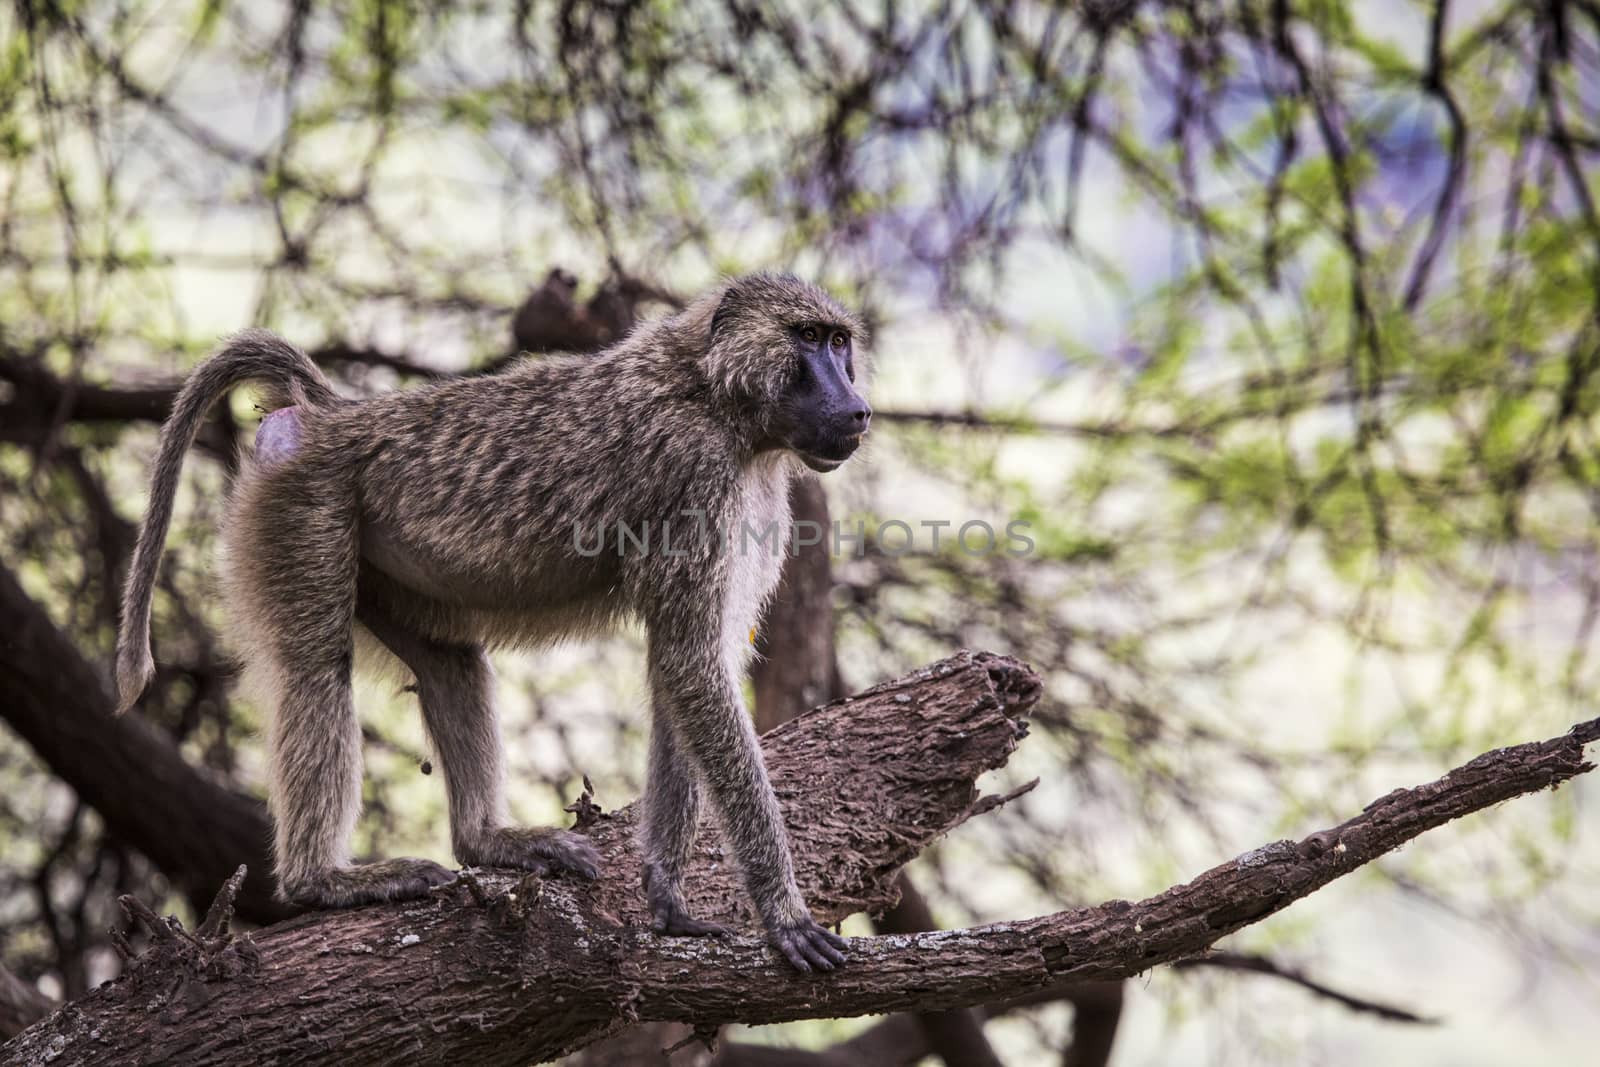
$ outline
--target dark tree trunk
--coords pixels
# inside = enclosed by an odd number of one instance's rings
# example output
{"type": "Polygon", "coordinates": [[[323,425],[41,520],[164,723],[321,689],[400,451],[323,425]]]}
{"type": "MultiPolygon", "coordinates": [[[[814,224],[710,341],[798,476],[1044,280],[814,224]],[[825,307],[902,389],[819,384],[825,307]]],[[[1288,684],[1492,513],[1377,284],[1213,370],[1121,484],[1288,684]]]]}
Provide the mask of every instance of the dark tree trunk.
{"type": "Polygon", "coordinates": [[[757,728],[763,732],[792,719],[805,710],[843,695],[835,651],[832,600],[833,583],[829,550],[830,515],[824,489],[818,478],[806,477],[793,482],[790,492],[791,514],[797,529],[821,531],[822,542],[801,547],[786,559],[780,584],[767,608],[758,637],[752,674],[757,728]]]}
{"type": "Polygon", "coordinates": [[[228,788],[187,763],[169,740],[136,715],[112,716],[112,701],[101,675],[24,592],[11,572],[0,566],[0,716],[83,801],[96,810],[114,837],[145,854],[187,895],[203,904],[240,864],[248,865],[252,874],[239,895],[238,913],[255,922],[274,922],[290,912],[272,898],[269,856],[271,829],[264,803],[228,788]]]}
{"type": "Polygon", "coordinates": [[[10,970],[0,965],[0,1040],[8,1039],[54,1010],[55,1004],[31,985],[16,977],[10,970]]]}
{"type": "MultiPolygon", "coordinates": [[[[831,570],[831,515],[822,481],[806,477],[791,484],[790,505],[796,532],[806,536],[786,561],[780,585],[765,615],[757,650],[761,654],[752,673],[757,727],[763,731],[776,727],[818,703],[842,696],[843,686],[836,653],[831,570]]],[[[949,1067],[1001,1067],[984,1034],[982,1017],[973,1009],[960,1008],[914,1017],[925,1031],[923,1044],[949,1067]]],[[[897,880],[898,903],[873,922],[881,933],[912,933],[938,929],[930,910],[909,877],[903,871],[897,880]]]]}

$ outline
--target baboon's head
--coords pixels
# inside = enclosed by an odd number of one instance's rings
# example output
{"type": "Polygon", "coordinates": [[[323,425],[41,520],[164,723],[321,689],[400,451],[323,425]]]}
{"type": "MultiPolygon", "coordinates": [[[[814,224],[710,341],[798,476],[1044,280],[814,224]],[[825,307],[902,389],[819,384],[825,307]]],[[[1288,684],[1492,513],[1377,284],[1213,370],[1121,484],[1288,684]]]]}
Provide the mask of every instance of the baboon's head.
{"type": "Polygon", "coordinates": [[[871,409],[856,387],[857,347],[865,338],[861,320],[822,290],[789,275],[761,273],[737,279],[725,288],[711,320],[708,362],[712,374],[736,404],[752,406],[758,425],[758,449],[787,449],[796,453],[811,469],[824,473],[838,468],[856,449],[869,429],[871,409]]]}

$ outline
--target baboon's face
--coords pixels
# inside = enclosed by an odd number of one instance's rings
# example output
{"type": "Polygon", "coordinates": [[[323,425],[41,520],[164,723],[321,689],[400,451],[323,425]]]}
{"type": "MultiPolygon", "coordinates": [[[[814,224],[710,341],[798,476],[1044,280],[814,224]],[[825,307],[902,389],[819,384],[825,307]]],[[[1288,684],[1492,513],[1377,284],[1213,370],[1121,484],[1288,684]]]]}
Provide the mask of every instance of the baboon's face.
{"type": "Polygon", "coordinates": [[[870,426],[871,408],[855,387],[855,365],[850,330],[841,324],[818,321],[793,323],[788,328],[795,353],[790,380],[778,403],[771,429],[780,446],[795,451],[810,468],[823,474],[837,468],[856,451],[870,426]]]}

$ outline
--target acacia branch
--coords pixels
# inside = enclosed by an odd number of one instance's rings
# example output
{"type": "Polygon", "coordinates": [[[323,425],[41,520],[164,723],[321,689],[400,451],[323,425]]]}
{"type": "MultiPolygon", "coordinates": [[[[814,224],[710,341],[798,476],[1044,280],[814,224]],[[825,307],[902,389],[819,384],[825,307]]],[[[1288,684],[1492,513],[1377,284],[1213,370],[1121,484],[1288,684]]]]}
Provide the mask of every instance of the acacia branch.
{"type": "MultiPolygon", "coordinates": [[[[54,1049],[75,1063],[311,1061],[336,1053],[344,1063],[430,1062],[521,1063],[552,1058],[638,1020],[678,1020],[708,1032],[727,1022],[762,1023],[912,1010],[926,1012],[1014,998],[1061,983],[1118,979],[1203,952],[1219,939],[1282,908],[1434,827],[1515,796],[1548,788],[1590,769],[1582,746],[1600,736],[1600,718],[1551,740],[1491,751],[1426,786],[1392,792],[1340,825],[1297,840],[1266,844],[1144,902],[1119,901],[963,930],[854,939],[848,966],[825,976],[795,975],[754,933],[723,942],[651,936],[637,885],[631,808],[591,827],[607,873],[596,885],[487,874],[425,902],[309,915],[227,944],[161,935],[154,961],[136,960],[129,974],[40,1023],[0,1050],[0,1064],[27,1063],[54,1049]]],[[[973,777],[1003,762],[1021,732],[1014,716],[1037,699],[1038,680],[1015,660],[965,653],[899,681],[809,713],[767,735],[763,742],[801,863],[803,887],[817,912],[827,919],[887,906],[894,870],[934,837],[980,809],[973,777]]],[[[736,879],[712,837],[706,839],[688,877],[694,908],[708,917],[750,922],[736,879]]]]}
{"type": "MultiPolygon", "coordinates": [[[[724,952],[757,959],[767,982],[787,982],[797,994],[820,989],[767,948],[718,834],[704,826],[685,889],[692,913],[752,931],[729,945],[652,936],[640,888],[633,808],[597,819],[580,804],[580,821],[602,854],[603,877],[596,883],[480,872],[422,902],[305,915],[243,937],[179,937],[132,905],[156,946],[130,964],[123,978],[80,999],[0,1049],[0,1063],[30,1063],[48,1051],[73,1064],[286,1062],[325,1061],[334,1048],[346,1064],[409,1062],[529,1063],[586,1045],[641,1017],[645,956],[690,975],[713,967],[724,952]]],[[[1038,698],[1039,679],[1014,659],[965,652],[912,675],[814,710],[762,738],[770,776],[785,813],[807,900],[818,917],[827,921],[892,906],[896,871],[936,837],[987,807],[973,784],[978,775],[1002,765],[1026,730],[1021,717],[1038,698]]]]}
{"type": "Polygon", "coordinates": [[[997,923],[962,930],[853,940],[850,965],[818,983],[824,987],[804,998],[747,970],[754,958],[741,946],[718,947],[712,959],[717,965],[695,976],[692,995],[681,982],[669,988],[670,961],[656,956],[641,960],[639,1014],[707,1025],[719,1022],[770,1023],[827,1015],[834,1017],[912,1009],[927,1011],[1011,998],[1054,983],[1127,978],[1158,965],[1197,955],[1226,935],[1262,919],[1429,830],[1510,798],[1555,786],[1594,767],[1584,759],[1583,746],[1600,736],[1600,718],[1577,725],[1557,738],[1490,751],[1427,785],[1393,791],[1344,823],[1297,841],[1275,841],[1213,868],[1189,882],[1137,903],[1119,900],[1027,920],[997,923]]]}
{"type": "MultiPolygon", "coordinates": [[[[0,381],[7,382],[14,396],[0,405],[1,424],[10,427],[3,440],[28,440],[27,429],[57,423],[109,424],[146,422],[159,424],[165,421],[182,386],[182,380],[123,387],[71,381],[58,377],[41,363],[23,354],[0,347],[0,381]]],[[[335,340],[307,352],[318,365],[356,365],[388,369],[404,377],[431,379],[450,377],[449,373],[422,364],[406,355],[387,352],[375,347],[335,340]]]]}
{"type": "Polygon", "coordinates": [[[1312,994],[1334,1002],[1357,1014],[1369,1014],[1390,1022],[1424,1025],[1433,1025],[1439,1020],[1396,1005],[1337,989],[1296,969],[1259,954],[1220,951],[1176,963],[1175,968],[1185,970],[1203,968],[1212,968],[1273,977],[1293,984],[1312,994]]]}
{"type": "MultiPolygon", "coordinates": [[[[941,1055],[934,1040],[917,1015],[894,1014],[839,1043],[817,1051],[730,1041],[720,1044],[712,1061],[714,1067],[911,1067],[930,1055],[941,1055]]],[[[1123,981],[1082,982],[1068,982],[970,1010],[984,1022],[1019,1011],[1054,1003],[1069,1003],[1074,1007],[1072,1041],[1062,1061],[1069,1067],[1107,1064],[1123,1006],[1123,981]]],[[[1339,990],[1294,968],[1259,954],[1218,951],[1173,963],[1175,970],[1215,969],[1280,979],[1357,1013],[1374,1015],[1388,1022],[1429,1025],[1438,1021],[1397,1005],[1339,990]]]]}

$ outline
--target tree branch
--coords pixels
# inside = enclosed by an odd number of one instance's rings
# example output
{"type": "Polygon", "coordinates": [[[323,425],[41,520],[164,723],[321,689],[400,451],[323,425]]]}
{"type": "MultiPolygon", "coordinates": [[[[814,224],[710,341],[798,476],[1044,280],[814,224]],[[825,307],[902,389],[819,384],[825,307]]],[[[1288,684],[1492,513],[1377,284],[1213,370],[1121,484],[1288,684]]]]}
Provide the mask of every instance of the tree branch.
{"type": "Polygon", "coordinates": [[[1124,978],[1201,952],[1225,935],[1262,919],[1429,830],[1512,797],[1553,787],[1594,767],[1584,759],[1583,746],[1600,736],[1600,720],[1595,718],[1554,739],[1491,751],[1424,786],[1393,791],[1347,822],[1296,841],[1278,841],[1250,851],[1166,892],[1138,903],[1115,901],[1032,919],[929,934],[862,939],[851,943],[851,964],[822,981],[823,989],[803,998],[746,970],[755,961],[748,951],[734,945],[718,950],[718,966],[695,977],[692,995],[681,980],[667,995],[671,962],[645,958],[638,979],[640,1016],[707,1024],[719,1022],[771,1023],[826,1014],[831,1017],[911,1009],[925,1011],[1010,998],[1053,983],[1124,978]]]}
{"type": "MultiPolygon", "coordinates": [[[[912,1067],[937,1051],[919,1017],[903,1013],[890,1016],[846,1040],[818,1051],[734,1042],[721,1043],[711,1063],[716,1067],[912,1067]]],[[[1101,1067],[1108,1062],[1123,1007],[1123,981],[1064,983],[970,1010],[986,1021],[1017,1011],[1061,1001],[1074,1006],[1073,1041],[1063,1060],[1066,1067],[1101,1067]]],[[[1399,1006],[1335,989],[1299,970],[1259,954],[1217,951],[1172,964],[1177,971],[1215,969],[1283,980],[1358,1013],[1374,1015],[1388,1022],[1431,1025],[1438,1021],[1399,1006]]]]}
{"type": "MultiPolygon", "coordinates": [[[[925,1012],[1014,998],[1054,985],[1124,978],[1193,955],[1436,826],[1516,796],[1555,786],[1591,769],[1582,747],[1600,736],[1600,718],[1556,738],[1488,752],[1426,786],[1394,791],[1335,828],[1262,846],[1143,902],[1119,901],[964,930],[855,939],[847,967],[821,977],[794,975],[755,935],[720,941],[657,938],[649,933],[636,883],[632,809],[604,819],[592,830],[609,872],[596,886],[486,873],[427,902],[304,916],[255,935],[227,967],[216,945],[171,950],[41,1022],[0,1050],[0,1063],[21,1065],[55,1050],[75,1063],[222,1062],[246,1056],[277,1061],[314,1060],[335,1047],[348,1064],[411,1061],[529,1062],[562,1054],[637,1020],[678,1020],[708,1031],[728,1022],[763,1023],[910,1010],[925,1012]]],[[[927,842],[979,807],[973,778],[1004,761],[1023,730],[1014,717],[1038,697],[1038,680],[1021,665],[1002,657],[965,653],[899,681],[811,712],[769,734],[764,743],[813,906],[826,920],[887,905],[892,872],[927,842]]],[[[709,917],[749,919],[731,869],[708,838],[689,878],[694,906],[709,917]]]]}
{"type": "Polygon", "coordinates": [[[1320,997],[1333,1001],[1356,1013],[1371,1014],[1386,1021],[1425,1025],[1433,1025],[1438,1020],[1401,1007],[1338,990],[1296,969],[1259,954],[1220,951],[1176,963],[1178,969],[1212,968],[1267,976],[1284,980],[1320,997]]]}
{"type": "MultiPolygon", "coordinates": [[[[826,1012],[825,983],[796,975],[754,932],[727,943],[653,936],[639,886],[632,807],[596,821],[590,831],[604,858],[602,880],[593,884],[480,871],[427,901],[306,915],[233,941],[159,936],[158,951],[132,961],[124,977],[80,999],[0,1049],[0,1063],[28,1063],[50,1052],[73,1064],[325,1060],[333,1047],[347,1064],[429,1061],[526,1064],[581,1047],[632,1021],[683,1013],[688,1001],[653,1017],[677,997],[657,984],[665,977],[688,994],[699,976],[738,959],[745,979],[783,986],[826,1012]]],[[[826,922],[894,904],[894,873],[920,849],[980,807],[975,777],[1002,764],[1026,731],[1021,715],[1038,699],[1039,680],[1016,660],[963,652],[912,675],[814,710],[763,738],[771,779],[785,810],[807,900],[826,922]]],[[[691,911],[700,916],[756,929],[755,919],[716,833],[704,831],[686,886],[691,911]]]]}
{"type": "MultiPolygon", "coordinates": [[[[10,396],[0,389],[0,442],[36,446],[47,441],[68,424],[118,427],[138,423],[164,423],[182,383],[174,381],[126,388],[63,380],[38,363],[12,354],[0,354],[0,381],[9,385],[10,396]]],[[[307,353],[320,365],[347,364],[386,368],[404,376],[431,380],[451,376],[405,357],[336,340],[307,353]]],[[[222,409],[204,419],[195,443],[198,448],[218,457],[229,458],[235,449],[233,428],[222,409]]]]}

